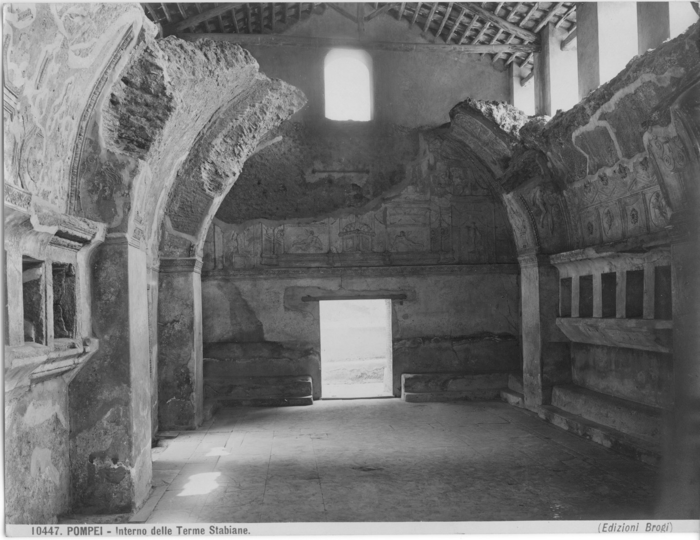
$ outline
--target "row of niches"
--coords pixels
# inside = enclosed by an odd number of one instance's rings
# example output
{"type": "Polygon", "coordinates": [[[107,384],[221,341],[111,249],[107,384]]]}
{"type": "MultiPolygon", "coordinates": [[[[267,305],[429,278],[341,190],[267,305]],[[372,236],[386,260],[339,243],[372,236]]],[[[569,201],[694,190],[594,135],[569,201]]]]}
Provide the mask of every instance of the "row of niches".
{"type": "Polygon", "coordinates": [[[41,261],[28,256],[22,256],[22,292],[24,319],[24,341],[44,345],[49,345],[49,326],[53,329],[53,338],[75,338],[76,326],[76,273],[73,264],[41,261]],[[52,317],[47,309],[48,301],[52,304],[52,317]]]}
{"type": "Polygon", "coordinates": [[[625,270],[560,278],[560,288],[559,316],[563,318],[606,318],[672,320],[672,298],[671,265],[649,266],[641,269],[625,270]]]}

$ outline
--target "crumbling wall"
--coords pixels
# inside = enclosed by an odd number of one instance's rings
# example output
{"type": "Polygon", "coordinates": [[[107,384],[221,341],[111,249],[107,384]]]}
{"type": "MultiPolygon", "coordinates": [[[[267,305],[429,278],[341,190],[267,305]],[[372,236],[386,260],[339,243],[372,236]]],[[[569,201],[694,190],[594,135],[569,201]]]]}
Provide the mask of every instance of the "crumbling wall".
{"type": "Polygon", "coordinates": [[[516,234],[516,242],[521,251],[536,248],[545,254],[630,240],[638,243],[652,237],[663,238],[681,196],[662,184],[660,172],[649,152],[658,153],[663,163],[670,163],[671,168],[683,168],[689,160],[679,137],[668,137],[663,140],[649,131],[653,125],[667,126],[671,121],[669,104],[680,89],[694,77],[700,57],[697,23],[684,34],[632,60],[620,74],[593,92],[570,110],[561,112],[548,122],[536,118],[518,131],[522,145],[517,148],[508,169],[500,179],[516,234]]]}
{"type": "Polygon", "coordinates": [[[135,47],[140,34],[154,28],[137,4],[8,4],[3,6],[4,179],[5,239],[8,331],[5,343],[5,485],[7,523],[51,523],[71,509],[68,387],[72,374],[89,359],[97,344],[90,339],[88,252],[105,236],[100,224],[71,217],[73,188],[87,120],[114,71],[120,69],[135,47]],[[31,261],[30,273],[40,271],[39,280],[25,274],[27,287],[23,286],[22,259],[31,261]],[[52,271],[59,266],[72,269],[68,276],[52,271]],[[27,313],[23,316],[22,295],[27,295],[27,313]],[[24,317],[27,334],[19,333],[24,317]]]}

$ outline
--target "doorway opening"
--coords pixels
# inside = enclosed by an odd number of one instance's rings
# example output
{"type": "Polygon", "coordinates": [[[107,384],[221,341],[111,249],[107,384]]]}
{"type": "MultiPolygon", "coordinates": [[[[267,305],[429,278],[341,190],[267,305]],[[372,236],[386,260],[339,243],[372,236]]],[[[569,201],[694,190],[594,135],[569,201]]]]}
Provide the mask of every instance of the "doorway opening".
{"type": "Polygon", "coordinates": [[[322,393],[323,399],[333,398],[338,399],[384,397],[392,397],[392,344],[391,299],[374,299],[372,300],[320,300],[320,322],[322,393]]]}

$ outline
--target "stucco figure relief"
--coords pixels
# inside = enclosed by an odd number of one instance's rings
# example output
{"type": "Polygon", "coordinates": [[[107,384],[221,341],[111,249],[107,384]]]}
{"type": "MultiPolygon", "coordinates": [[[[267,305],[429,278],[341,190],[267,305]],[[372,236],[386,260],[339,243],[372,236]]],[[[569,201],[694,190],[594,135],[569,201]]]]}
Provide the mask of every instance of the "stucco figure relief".
{"type": "Polygon", "coordinates": [[[652,194],[649,200],[649,208],[651,221],[655,227],[662,228],[668,224],[670,215],[669,209],[662,195],[658,190],[652,194]]]}
{"type": "Polygon", "coordinates": [[[405,230],[401,230],[393,239],[392,244],[392,251],[397,252],[404,252],[421,251],[423,247],[422,243],[411,238],[411,233],[407,234],[405,230]]]}
{"type": "Polygon", "coordinates": [[[306,229],[306,236],[297,240],[292,243],[290,252],[312,253],[319,253],[325,251],[321,238],[317,235],[313,229],[306,229]]]}

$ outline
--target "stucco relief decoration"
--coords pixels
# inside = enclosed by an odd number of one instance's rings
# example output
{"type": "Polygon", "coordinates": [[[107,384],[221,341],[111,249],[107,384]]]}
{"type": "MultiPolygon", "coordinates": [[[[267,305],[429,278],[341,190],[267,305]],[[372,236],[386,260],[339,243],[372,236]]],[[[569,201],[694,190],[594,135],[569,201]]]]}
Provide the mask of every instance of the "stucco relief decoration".
{"type": "Polygon", "coordinates": [[[338,235],[341,239],[342,243],[342,252],[368,252],[372,251],[373,244],[373,240],[375,236],[375,232],[370,224],[360,221],[359,216],[355,215],[353,221],[343,225],[338,235]]]}
{"type": "Polygon", "coordinates": [[[625,231],[628,236],[640,234],[647,232],[645,212],[644,201],[642,194],[636,194],[620,200],[626,216],[625,231]]]}
{"type": "Polygon", "coordinates": [[[517,203],[509,196],[505,196],[504,199],[508,213],[511,219],[515,240],[518,250],[526,250],[536,247],[536,244],[530,233],[528,223],[528,219],[523,211],[519,207],[517,203]]]}
{"type": "Polygon", "coordinates": [[[412,238],[413,234],[410,230],[408,233],[402,229],[398,234],[393,237],[392,244],[392,251],[399,253],[403,252],[422,251],[424,247],[421,242],[412,238]]]}
{"type": "Polygon", "coordinates": [[[648,202],[651,221],[656,228],[663,228],[669,223],[670,215],[670,211],[662,195],[658,190],[649,197],[649,202],[648,202]]]}
{"type": "Polygon", "coordinates": [[[486,196],[490,194],[490,191],[484,180],[473,174],[469,174],[463,169],[459,167],[449,167],[443,164],[440,164],[433,179],[434,191],[437,196],[449,195],[452,196],[486,196]]]}
{"type": "Polygon", "coordinates": [[[687,159],[683,145],[679,137],[674,137],[663,143],[657,136],[652,139],[652,145],[656,151],[656,155],[660,157],[661,164],[670,172],[676,173],[681,171],[686,167],[687,159]]]}
{"type": "Polygon", "coordinates": [[[112,63],[108,60],[115,49],[122,51],[132,42],[133,34],[122,44],[116,36],[144,20],[143,12],[133,5],[101,4],[20,4],[4,5],[3,43],[5,116],[5,180],[31,192],[62,210],[67,208],[71,192],[70,175],[72,161],[66,156],[72,156],[76,141],[81,138],[87,118],[81,112],[93,106],[98,96],[93,97],[102,71],[110,71],[121,54],[112,63]]]}
{"type": "Polygon", "coordinates": [[[248,229],[244,229],[240,231],[232,230],[229,232],[226,244],[228,253],[226,258],[233,267],[240,268],[247,268],[255,265],[259,251],[257,244],[257,237],[254,230],[248,229]]]}

